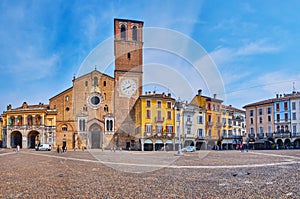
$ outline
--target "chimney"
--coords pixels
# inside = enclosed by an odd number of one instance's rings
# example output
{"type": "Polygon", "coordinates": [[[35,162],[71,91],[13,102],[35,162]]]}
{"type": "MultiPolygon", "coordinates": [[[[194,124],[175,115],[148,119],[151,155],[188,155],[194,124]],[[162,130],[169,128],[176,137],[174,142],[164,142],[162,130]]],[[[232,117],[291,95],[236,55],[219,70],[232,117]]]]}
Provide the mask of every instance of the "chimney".
{"type": "Polygon", "coordinates": [[[279,98],[279,94],[276,94],[276,98],[279,98]]]}
{"type": "Polygon", "coordinates": [[[200,88],[198,91],[198,96],[201,96],[202,94],[202,90],[200,88]]]}
{"type": "Polygon", "coordinates": [[[217,94],[213,94],[213,98],[216,99],[217,94]]]}
{"type": "Polygon", "coordinates": [[[171,98],[171,93],[168,93],[168,97],[171,98]]]}

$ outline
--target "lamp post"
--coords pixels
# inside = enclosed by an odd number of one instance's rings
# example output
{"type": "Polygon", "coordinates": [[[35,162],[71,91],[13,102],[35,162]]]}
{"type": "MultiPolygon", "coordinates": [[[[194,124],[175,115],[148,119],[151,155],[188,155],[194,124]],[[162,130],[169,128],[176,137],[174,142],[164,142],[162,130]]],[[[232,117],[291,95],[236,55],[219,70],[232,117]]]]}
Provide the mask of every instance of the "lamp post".
{"type": "Polygon", "coordinates": [[[181,128],[180,123],[181,117],[180,108],[181,108],[180,104],[176,106],[175,104],[175,109],[180,112],[178,113],[179,115],[178,121],[179,127],[179,133],[178,137],[179,143],[177,155],[180,156],[182,155],[181,144],[181,128]]]}

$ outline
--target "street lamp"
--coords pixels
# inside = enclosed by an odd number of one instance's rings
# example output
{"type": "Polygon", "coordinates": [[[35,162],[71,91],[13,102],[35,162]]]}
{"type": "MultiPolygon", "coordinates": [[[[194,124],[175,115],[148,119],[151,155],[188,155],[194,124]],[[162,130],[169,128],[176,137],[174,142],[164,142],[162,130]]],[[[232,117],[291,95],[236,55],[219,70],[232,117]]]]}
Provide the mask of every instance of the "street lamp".
{"type": "Polygon", "coordinates": [[[178,115],[179,113],[179,118],[178,122],[179,126],[179,133],[178,137],[179,143],[177,155],[180,156],[182,155],[181,144],[181,129],[180,122],[181,118],[180,109],[181,108],[180,105],[179,103],[179,105],[175,105],[174,109],[175,108],[178,112],[179,111],[178,115]]]}

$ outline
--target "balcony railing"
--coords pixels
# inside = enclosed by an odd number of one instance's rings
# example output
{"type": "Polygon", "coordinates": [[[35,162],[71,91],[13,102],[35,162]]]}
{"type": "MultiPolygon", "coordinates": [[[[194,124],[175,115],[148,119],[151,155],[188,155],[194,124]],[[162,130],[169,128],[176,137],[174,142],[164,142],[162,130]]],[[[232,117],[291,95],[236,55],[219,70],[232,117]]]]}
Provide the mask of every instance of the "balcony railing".
{"type": "Polygon", "coordinates": [[[226,138],[230,138],[231,139],[235,137],[232,135],[224,135],[221,137],[226,138]]]}
{"type": "Polygon", "coordinates": [[[144,136],[147,137],[152,136],[152,132],[144,132],[144,136]]]}
{"type": "Polygon", "coordinates": [[[186,123],[186,125],[190,125],[188,126],[192,125],[192,121],[191,120],[187,120],[186,123]]]}
{"type": "Polygon", "coordinates": [[[210,127],[214,126],[213,125],[213,122],[209,122],[206,124],[210,127]]]}
{"type": "Polygon", "coordinates": [[[294,137],[300,137],[300,133],[292,133],[291,136],[294,137]]]}
{"type": "Polygon", "coordinates": [[[199,136],[198,134],[197,139],[205,139],[205,136],[199,136]]]}
{"type": "Polygon", "coordinates": [[[274,133],[274,137],[276,138],[280,138],[289,137],[291,136],[291,133],[289,132],[285,132],[283,133],[274,133]]]}
{"type": "Polygon", "coordinates": [[[42,130],[42,129],[47,131],[51,131],[56,129],[56,127],[54,126],[37,125],[14,125],[12,126],[7,126],[7,129],[10,130],[24,130],[22,129],[29,130],[42,130]]]}
{"type": "Polygon", "coordinates": [[[258,133],[257,136],[259,138],[264,138],[264,133],[258,133]]]}
{"type": "Polygon", "coordinates": [[[184,134],[184,137],[187,138],[194,138],[194,134],[184,134]]]}
{"type": "Polygon", "coordinates": [[[266,137],[271,138],[273,137],[273,133],[266,133],[266,137]]]}
{"type": "Polygon", "coordinates": [[[255,138],[255,134],[254,133],[250,133],[249,136],[249,138],[255,138]]]}

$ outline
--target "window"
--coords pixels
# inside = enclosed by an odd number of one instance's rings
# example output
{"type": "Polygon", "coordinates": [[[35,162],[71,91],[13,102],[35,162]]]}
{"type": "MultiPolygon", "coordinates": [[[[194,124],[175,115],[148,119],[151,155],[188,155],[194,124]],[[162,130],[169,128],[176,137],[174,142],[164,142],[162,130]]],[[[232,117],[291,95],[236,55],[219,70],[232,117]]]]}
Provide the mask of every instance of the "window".
{"type": "Polygon", "coordinates": [[[198,136],[199,137],[204,137],[203,134],[203,129],[199,129],[197,130],[198,136]]]}
{"type": "Polygon", "coordinates": [[[151,118],[151,110],[147,110],[146,113],[146,118],[151,118]]]}
{"type": "Polygon", "coordinates": [[[113,131],[113,120],[109,119],[107,120],[106,121],[106,131],[113,131]]]}
{"type": "Polygon", "coordinates": [[[161,103],[161,101],[157,101],[157,108],[161,108],[162,101],[161,103]]]}
{"type": "Polygon", "coordinates": [[[271,116],[270,114],[268,117],[268,122],[271,122],[272,121],[271,116]]]}
{"type": "Polygon", "coordinates": [[[212,122],[212,118],[211,115],[208,115],[208,122],[212,122]]]}
{"type": "Polygon", "coordinates": [[[67,126],[63,126],[62,129],[62,131],[67,131],[67,126]]]}
{"type": "Polygon", "coordinates": [[[162,132],[163,130],[161,125],[158,125],[157,128],[157,132],[162,132]]]}
{"type": "Polygon", "coordinates": [[[125,41],[126,37],[126,28],[124,24],[122,25],[121,26],[121,39],[124,39],[125,41]]]}
{"type": "Polygon", "coordinates": [[[94,77],[94,81],[93,86],[98,86],[98,78],[96,77],[94,77]]]}
{"type": "Polygon", "coordinates": [[[292,120],[296,120],[296,112],[293,112],[292,115],[292,120]]]}
{"type": "Polygon", "coordinates": [[[263,131],[263,127],[259,127],[259,130],[260,134],[263,134],[264,130],[263,131]]]}
{"type": "Polygon", "coordinates": [[[84,119],[80,119],[79,122],[79,131],[86,131],[86,124],[84,119]]]}
{"type": "Polygon", "coordinates": [[[211,128],[208,132],[208,136],[211,136],[212,135],[211,128]]]}
{"type": "Polygon", "coordinates": [[[171,102],[167,102],[167,107],[169,110],[172,106],[172,103],[171,102]]]}
{"type": "Polygon", "coordinates": [[[276,103],[276,111],[278,112],[280,109],[280,104],[278,103],[276,103]]]}
{"type": "Polygon", "coordinates": [[[191,127],[187,127],[187,134],[191,134],[191,127]]]}
{"type": "Polygon", "coordinates": [[[292,110],[296,110],[296,102],[292,102],[292,110]]]}
{"type": "Polygon", "coordinates": [[[172,118],[172,113],[173,112],[169,111],[167,113],[167,119],[171,120],[172,118]]]}
{"type": "Polygon", "coordinates": [[[254,128],[252,126],[250,129],[250,134],[254,134],[254,128]]]}
{"type": "Polygon", "coordinates": [[[268,133],[271,133],[272,131],[272,127],[270,126],[268,126],[268,133]]]}
{"type": "Polygon", "coordinates": [[[176,121],[179,122],[180,122],[180,113],[177,113],[176,116],[176,121]]]}
{"type": "Polygon", "coordinates": [[[104,112],[108,112],[108,105],[105,105],[104,108],[104,112]]]}
{"type": "Polygon", "coordinates": [[[285,121],[288,121],[288,113],[285,113],[284,115],[285,121]]]}
{"type": "Polygon", "coordinates": [[[65,98],[66,101],[69,101],[69,97],[68,94],[65,98]]]}
{"type": "Polygon", "coordinates": [[[157,121],[162,121],[162,117],[161,110],[158,110],[157,113],[157,121]]]}
{"type": "Polygon", "coordinates": [[[292,133],[295,134],[297,133],[297,126],[295,125],[293,125],[292,129],[292,133]]]}
{"type": "Polygon", "coordinates": [[[224,127],[226,124],[226,118],[222,118],[222,123],[224,127]]]}
{"type": "Polygon", "coordinates": [[[262,123],[263,121],[262,117],[259,117],[259,123],[262,123]]]}
{"type": "Polygon", "coordinates": [[[129,53],[127,53],[127,59],[130,59],[131,58],[131,54],[129,53]]]}
{"type": "Polygon", "coordinates": [[[249,114],[251,118],[253,115],[254,117],[254,110],[250,110],[249,114]]]}
{"type": "Polygon", "coordinates": [[[280,114],[276,114],[276,118],[277,122],[280,122],[280,114]]]}
{"type": "Polygon", "coordinates": [[[272,113],[272,109],[273,108],[269,107],[267,109],[267,114],[271,114],[272,113]]]}
{"type": "Polygon", "coordinates": [[[258,110],[259,115],[263,115],[263,109],[261,108],[259,109],[258,110]]]}
{"type": "Polygon", "coordinates": [[[146,107],[151,107],[151,102],[152,101],[148,100],[146,102],[146,107]]]}
{"type": "Polygon", "coordinates": [[[288,102],[284,102],[284,110],[288,110],[288,102]]]}
{"type": "Polygon", "coordinates": [[[203,122],[203,117],[202,116],[198,116],[197,120],[198,122],[198,124],[202,124],[203,122]]]}
{"type": "Polygon", "coordinates": [[[187,117],[187,121],[190,122],[191,122],[191,116],[189,114],[187,117]]]}
{"type": "Polygon", "coordinates": [[[222,136],[227,136],[227,134],[226,130],[223,130],[222,132],[222,136]]]}
{"type": "Polygon", "coordinates": [[[152,125],[150,124],[146,124],[145,129],[146,132],[152,132],[152,125]]]}
{"type": "Polygon", "coordinates": [[[88,81],[85,81],[85,85],[87,88],[88,85],[88,81]]]}
{"type": "MultiPolygon", "coordinates": [[[[173,131],[173,126],[171,125],[167,125],[167,131],[168,133],[172,133],[173,131]]],[[[180,129],[179,125],[177,128],[180,129]]],[[[179,133],[179,130],[178,131],[179,133]]]]}
{"type": "Polygon", "coordinates": [[[103,86],[106,87],[106,81],[103,81],[103,86]]]}
{"type": "Polygon", "coordinates": [[[132,39],[133,41],[137,41],[137,28],[135,25],[132,29],[132,39]]]}
{"type": "Polygon", "coordinates": [[[250,124],[253,124],[254,123],[253,118],[250,118],[250,124]]]}

